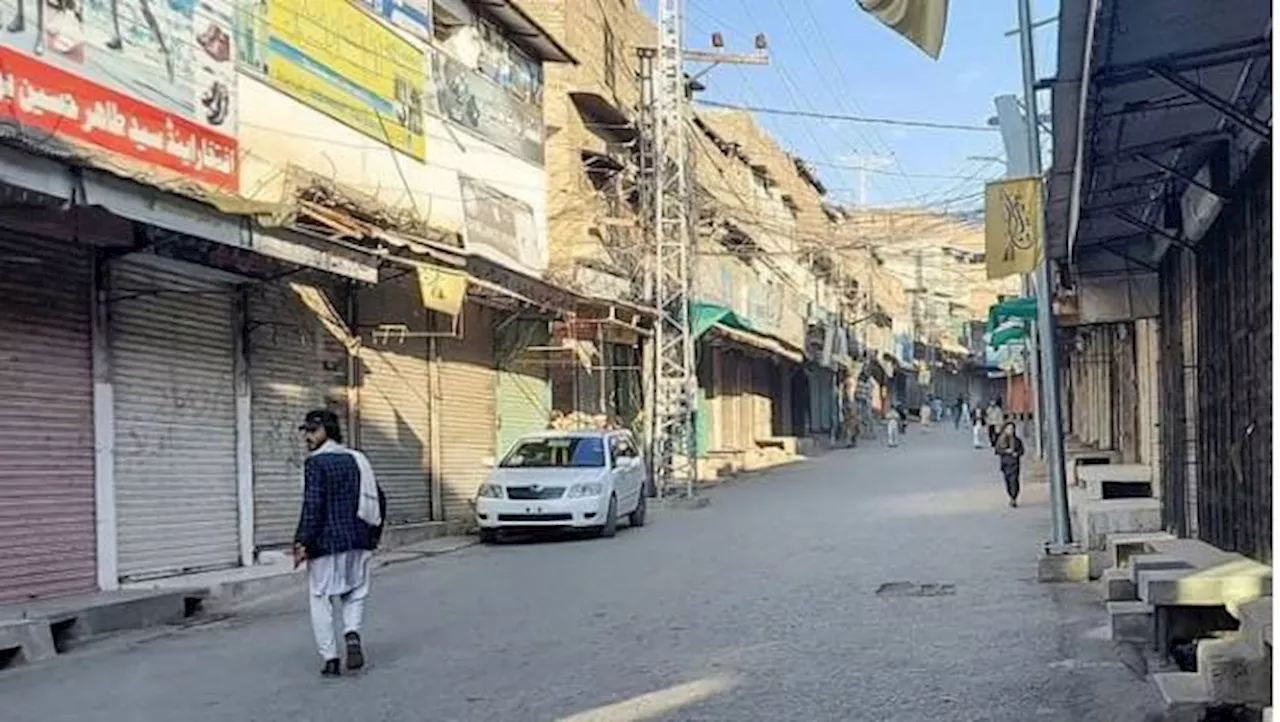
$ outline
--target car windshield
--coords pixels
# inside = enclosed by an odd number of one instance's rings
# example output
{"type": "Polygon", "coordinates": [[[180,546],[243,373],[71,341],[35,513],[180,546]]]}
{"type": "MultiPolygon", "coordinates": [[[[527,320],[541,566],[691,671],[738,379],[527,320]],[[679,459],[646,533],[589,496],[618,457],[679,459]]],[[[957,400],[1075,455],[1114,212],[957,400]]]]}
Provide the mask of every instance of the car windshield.
{"type": "Polygon", "coordinates": [[[598,437],[554,437],[523,440],[517,443],[501,463],[502,468],[578,468],[601,467],[605,465],[604,441],[598,437]]]}

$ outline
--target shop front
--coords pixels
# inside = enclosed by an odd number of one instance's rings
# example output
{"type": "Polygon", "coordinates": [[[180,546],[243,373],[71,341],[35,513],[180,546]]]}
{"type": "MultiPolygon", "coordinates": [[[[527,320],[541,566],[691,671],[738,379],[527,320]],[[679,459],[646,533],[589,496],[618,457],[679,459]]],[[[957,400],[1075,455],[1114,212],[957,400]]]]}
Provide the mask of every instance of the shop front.
{"type": "Polygon", "coordinates": [[[92,591],[96,588],[95,487],[93,344],[94,249],[76,241],[42,237],[5,222],[0,237],[0,332],[5,340],[0,355],[0,463],[0,545],[5,557],[0,563],[0,603],[92,591]]]}

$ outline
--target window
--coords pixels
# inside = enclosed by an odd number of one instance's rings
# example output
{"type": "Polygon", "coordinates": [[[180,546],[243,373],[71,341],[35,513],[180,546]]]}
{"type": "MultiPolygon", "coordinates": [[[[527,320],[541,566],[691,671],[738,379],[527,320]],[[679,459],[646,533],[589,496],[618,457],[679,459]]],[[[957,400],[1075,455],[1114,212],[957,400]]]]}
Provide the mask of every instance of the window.
{"type": "Polygon", "coordinates": [[[579,437],[567,436],[523,440],[517,443],[510,453],[505,457],[500,466],[504,468],[596,468],[605,466],[603,439],[596,437],[579,437]]]}
{"type": "Polygon", "coordinates": [[[613,465],[617,466],[619,462],[623,459],[635,458],[639,456],[634,444],[630,437],[626,435],[618,435],[611,438],[610,442],[613,461],[613,465]]]}
{"type": "Polygon", "coordinates": [[[603,26],[603,39],[604,81],[607,88],[616,93],[617,71],[616,37],[611,27],[606,20],[603,26]]]}

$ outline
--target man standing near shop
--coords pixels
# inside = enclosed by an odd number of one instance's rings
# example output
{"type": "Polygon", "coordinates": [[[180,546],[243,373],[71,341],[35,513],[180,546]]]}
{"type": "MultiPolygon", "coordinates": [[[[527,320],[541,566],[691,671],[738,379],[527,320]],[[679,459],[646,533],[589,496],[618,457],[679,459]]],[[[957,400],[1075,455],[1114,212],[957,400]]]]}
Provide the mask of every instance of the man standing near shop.
{"type": "Polygon", "coordinates": [[[333,620],[336,611],[341,614],[348,670],[363,668],[365,660],[360,634],[365,604],[369,593],[372,558],[381,536],[386,503],[367,458],[360,452],[343,446],[338,416],[327,409],[308,412],[301,427],[310,453],[304,465],[304,498],[294,544],[295,567],[307,562],[311,620],[319,654],[324,661],[322,676],[333,677],[340,676],[340,662],[333,620]]]}

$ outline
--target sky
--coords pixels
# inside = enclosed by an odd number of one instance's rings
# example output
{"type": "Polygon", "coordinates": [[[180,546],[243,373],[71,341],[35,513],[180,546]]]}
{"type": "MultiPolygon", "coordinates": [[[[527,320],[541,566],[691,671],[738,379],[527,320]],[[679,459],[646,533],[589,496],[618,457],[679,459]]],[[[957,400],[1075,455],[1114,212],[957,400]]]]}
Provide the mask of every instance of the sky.
{"type": "MultiPolygon", "coordinates": [[[[727,52],[749,52],[758,31],[769,37],[769,66],[718,66],[702,79],[708,89],[697,96],[703,100],[833,114],[984,126],[995,113],[992,100],[997,94],[1022,94],[1018,39],[1003,34],[1017,26],[1016,0],[952,0],[941,57],[936,62],[858,7],[856,0],[686,0],[686,48],[711,48],[711,32],[722,32],[727,52]]],[[[998,132],[938,130],[759,114],[755,118],[791,152],[813,163],[834,201],[856,205],[861,191],[858,171],[834,166],[869,166],[877,170],[866,174],[866,201],[873,206],[912,204],[954,211],[979,208],[983,181],[1003,175],[1001,163],[971,157],[1004,155],[998,132]]],[[[1037,67],[1041,78],[1052,76],[1056,63],[1056,23],[1036,30],[1037,67]]],[[[1057,15],[1057,0],[1032,0],[1036,20],[1057,15]]],[[[1048,113],[1048,94],[1040,93],[1041,113],[1048,113]]],[[[656,12],[656,0],[642,2],[651,14],[656,12]]]]}

